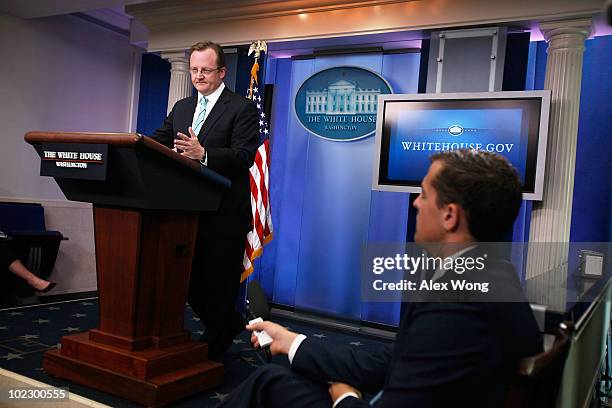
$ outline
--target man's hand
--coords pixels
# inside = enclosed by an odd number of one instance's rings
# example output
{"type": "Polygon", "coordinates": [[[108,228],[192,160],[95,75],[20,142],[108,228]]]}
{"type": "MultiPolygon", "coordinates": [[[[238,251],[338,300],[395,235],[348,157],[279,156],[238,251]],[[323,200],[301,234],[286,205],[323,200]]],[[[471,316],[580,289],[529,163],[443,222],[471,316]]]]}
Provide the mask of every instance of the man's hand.
{"type": "MultiPolygon", "coordinates": [[[[275,323],[267,321],[262,322],[259,322],[246,326],[246,329],[250,331],[259,330],[265,330],[274,341],[270,344],[270,350],[273,355],[287,355],[293,341],[299,334],[290,331],[275,323]]],[[[259,347],[259,343],[256,335],[252,332],[251,341],[255,347],[259,347]]]]}
{"type": "Polygon", "coordinates": [[[180,132],[177,133],[178,139],[175,139],[174,144],[175,149],[182,150],[181,154],[191,159],[198,160],[203,160],[205,150],[200,144],[198,139],[193,130],[191,126],[189,128],[190,137],[180,132]]]}
{"type": "Polygon", "coordinates": [[[328,390],[333,403],[335,403],[338,398],[344,394],[348,392],[353,392],[361,398],[362,395],[360,391],[353,387],[347,384],[339,382],[332,382],[328,390]]]}

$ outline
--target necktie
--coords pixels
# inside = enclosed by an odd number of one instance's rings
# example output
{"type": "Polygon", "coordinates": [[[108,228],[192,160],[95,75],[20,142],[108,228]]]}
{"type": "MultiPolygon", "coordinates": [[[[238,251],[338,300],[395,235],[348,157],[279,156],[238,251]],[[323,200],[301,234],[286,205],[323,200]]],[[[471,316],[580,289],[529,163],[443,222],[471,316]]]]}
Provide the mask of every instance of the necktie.
{"type": "Polygon", "coordinates": [[[207,102],[208,102],[206,97],[204,97],[200,99],[200,100],[197,107],[199,111],[197,115],[193,121],[192,127],[194,131],[195,134],[198,135],[202,127],[205,118],[207,102]]]}

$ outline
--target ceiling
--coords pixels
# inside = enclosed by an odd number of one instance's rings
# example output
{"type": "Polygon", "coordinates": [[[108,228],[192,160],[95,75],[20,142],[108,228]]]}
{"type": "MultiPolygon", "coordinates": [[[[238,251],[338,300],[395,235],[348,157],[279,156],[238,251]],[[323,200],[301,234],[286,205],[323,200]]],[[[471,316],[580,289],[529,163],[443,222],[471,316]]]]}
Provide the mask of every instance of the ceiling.
{"type": "MultiPolygon", "coordinates": [[[[325,8],[332,7],[331,5],[349,3],[396,3],[397,0],[291,0],[284,1],[274,0],[232,0],[232,7],[228,7],[228,2],[224,0],[0,0],[0,12],[24,19],[31,19],[70,14],[76,15],[128,35],[133,31],[131,24],[134,18],[125,12],[125,6],[132,6],[130,9],[145,8],[161,13],[160,17],[164,19],[171,17],[166,12],[168,7],[183,8],[186,13],[192,15],[200,8],[204,8],[207,15],[225,10],[226,13],[235,12],[237,8],[270,8],[286,7],[293,8],[308,5],[315,5],[325,8]]],[[[594,16],[594,35],[612,35],[612,27],[605,22],[604,12],[594,16]]],[[[403,48],[413,46],[412,41],[420,39],[421,32],[415,32],[412,38],[382,38],[381,42],[385,43],[390,41],[396,43],[393,47],[403,48]],[[402,40],[407,44],[401,44],[402,40]]],[[[537,22],[525,21],[523,27],[532,32],[532,40],[540,40],[541,36],[539,32],[537,22]]],[[[275,51],[279,54],[283,53],[285,44],[281,42],[276,47],[275,51]]],[[[318,40],[324,42],[320,46],[325,46],[325,40],[318,40]]],[[[146,41],[147,33],[142,40],[146,41]]],[[[309,47],[314,44],[305,44],[309,47]]]]}
{"type": "Polygon", "coordinates": [[[81,13],[101,9],[111,9],[122,12],[125,5],[151,2],[152,0],[55,0],[51,1],[31,0],[2,0],[0,3],[0,12],[1,12],[25,19],[36,18],[67,14],[76,13],[81,13]]]}

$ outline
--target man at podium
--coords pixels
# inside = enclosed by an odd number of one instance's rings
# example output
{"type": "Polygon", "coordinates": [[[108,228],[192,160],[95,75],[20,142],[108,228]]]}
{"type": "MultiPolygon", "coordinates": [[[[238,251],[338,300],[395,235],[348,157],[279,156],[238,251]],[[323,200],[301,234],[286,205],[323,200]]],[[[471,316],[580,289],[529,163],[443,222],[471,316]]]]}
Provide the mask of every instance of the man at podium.
{"type": "Polygon", "coordinates": [[[230,189],[224,193],[218,211],[201,213],[194,255],[188,298],[188,303],[206,327],[202,339],[209,344],[209,358],[218,361],[231,343],[236,334],[244,329],[243,320],[234,307],[235,298],[238,291],[246,236],[251,227],[252,217],[250,201],[249,169],[252,165],[259,142],[259,122],[257,110],[250,100],[227,89],[223,82],[226,72],[224,52],[219,45],[211,42],[199,42],[190,48],[190,75],[197,94],[177,102],[159,129],[152,135],[154,139],[230,179],[232,184],[230,189]]]}

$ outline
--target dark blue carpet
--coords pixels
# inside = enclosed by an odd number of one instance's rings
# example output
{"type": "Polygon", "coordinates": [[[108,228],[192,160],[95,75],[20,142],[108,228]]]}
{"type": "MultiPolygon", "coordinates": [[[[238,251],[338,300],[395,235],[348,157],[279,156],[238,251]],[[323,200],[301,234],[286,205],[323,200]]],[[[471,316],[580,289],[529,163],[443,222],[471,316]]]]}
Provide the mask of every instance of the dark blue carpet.
{"type": "MultiPolygon", "coordinates": [[[[71,392],[114,407],[138,407],[138,405],[120,398],[68,381],[49,376],[42,369],[42,358],[44,352],[59,346],[60,338],[64,335],[85,331],[96,327],[98,315],[97,299],[91,300],[79,300],[58,304],[39,305],[16,309],[0,311],[0,367],[57,387],[69,387],[71,392]]],[[[222,385],[208,392],[198,394],[170,405],[172,407],[213,407],[247,377],[261,363],[251,351],[250,334],[244,330],[236,339],[224,358],[225,370],[225,379],[222,385]]],[[[380,347],[385,342],[356,334],[351,334],[282,319],[272,319],[294,331],[325,339],[336,344],[349,344],[354,347],[370,349],[380,347]]],[[[203,329],[201,324],[188,307],[185,317],[185,328],[193,333],[193,339],[199,339],[203,329]]],[[[273,357],[273,363],[288,365],[287,357],[273,357]]]]}

